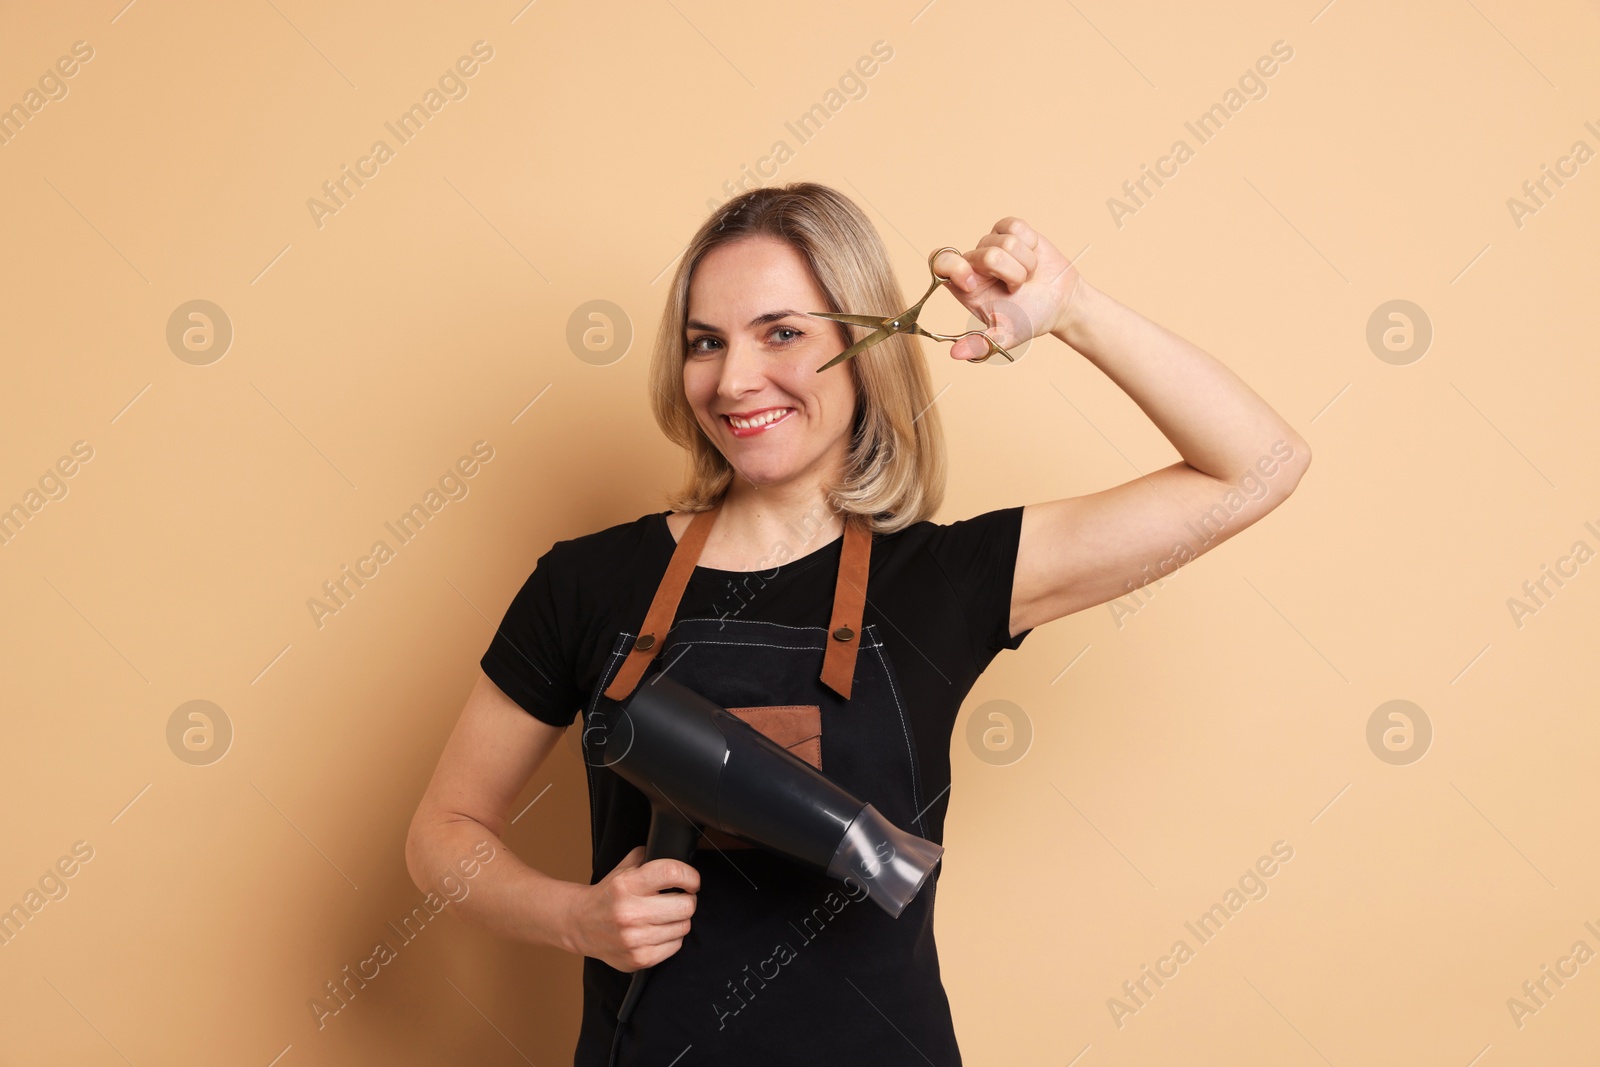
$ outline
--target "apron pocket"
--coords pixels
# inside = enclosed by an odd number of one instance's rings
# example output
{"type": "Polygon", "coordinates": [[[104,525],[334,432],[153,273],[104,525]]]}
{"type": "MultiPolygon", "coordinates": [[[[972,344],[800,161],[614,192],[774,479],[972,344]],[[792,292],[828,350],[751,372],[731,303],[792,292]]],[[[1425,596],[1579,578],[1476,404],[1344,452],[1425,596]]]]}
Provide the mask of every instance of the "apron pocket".
{"type": "MultiPolygon", "coordinates": [[[[771,706],[731,707],[725,709],[821,772],[821,726],[820,705],[775,705],[771,706]]],[[[696,848],[738,849],[755,847],[742,839],[707,827],[697,842],[696,848]]]]}

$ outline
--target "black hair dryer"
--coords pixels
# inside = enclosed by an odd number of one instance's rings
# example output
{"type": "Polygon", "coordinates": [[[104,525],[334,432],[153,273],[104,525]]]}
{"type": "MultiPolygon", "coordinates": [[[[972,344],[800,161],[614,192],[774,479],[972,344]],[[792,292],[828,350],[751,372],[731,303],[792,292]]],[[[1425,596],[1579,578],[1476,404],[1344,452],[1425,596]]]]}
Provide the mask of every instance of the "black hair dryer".
{"type": "MultiPolygon", "coordinates": [[[[662,673],[641,681],[622,704],[602,696],[596,715],[603,743],[598,763],[620,774],[648,797],[653,808],[644,861],[662,858],[690,859],[703,825],[730,833],[841,881],[851,877],[867,887],[869,898],[896,918],[916,895],[942,854],[943,846],[899,829],[868,803],[859,800],[742,719],[662,673]]],[[[636,971],[617,1019],[619,1033],[631,1013],[651,969],[636,971]]]]}

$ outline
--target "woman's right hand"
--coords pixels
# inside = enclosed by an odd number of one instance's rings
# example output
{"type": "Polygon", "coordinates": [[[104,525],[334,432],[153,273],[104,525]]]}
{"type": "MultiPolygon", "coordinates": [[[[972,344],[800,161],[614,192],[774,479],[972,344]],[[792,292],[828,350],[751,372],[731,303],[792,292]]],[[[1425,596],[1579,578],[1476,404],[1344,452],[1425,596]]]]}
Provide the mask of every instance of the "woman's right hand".
{"type": "Polygon", "coordinates": [[[655,965],[678,951],[689,929],[700,881],[698,872],[684,861],[663,858],[644,863],[645,845],[633,848],[600,882],[583,888],[570,913],[569,928],[573,950],[585,956],[595,957],[621,972],[632,972],[655,965]],[[683,892],[661,892],[672,887],[682,888],[683,892]]]}

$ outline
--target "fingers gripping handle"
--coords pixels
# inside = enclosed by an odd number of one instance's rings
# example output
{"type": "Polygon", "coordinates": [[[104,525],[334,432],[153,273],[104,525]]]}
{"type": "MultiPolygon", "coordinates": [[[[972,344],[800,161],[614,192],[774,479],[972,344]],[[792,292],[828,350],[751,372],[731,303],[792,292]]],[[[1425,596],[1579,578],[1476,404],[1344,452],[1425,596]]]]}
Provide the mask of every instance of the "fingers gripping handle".
{"type": "MultiPolygon", "coordinates": [[[[687,862],[693,852],[701,830],[693,822],[684,818],[669,803],[654,803],[644,862],[666,858],[687,862]]],[[[652,968],[644,968],[635,972],[618,1015],[617,1026],[619,1032],[627,1023],[641,995],[652,968]]],[[[667,887],[660,892],[685,892],[681,887],[667,887]]]]}

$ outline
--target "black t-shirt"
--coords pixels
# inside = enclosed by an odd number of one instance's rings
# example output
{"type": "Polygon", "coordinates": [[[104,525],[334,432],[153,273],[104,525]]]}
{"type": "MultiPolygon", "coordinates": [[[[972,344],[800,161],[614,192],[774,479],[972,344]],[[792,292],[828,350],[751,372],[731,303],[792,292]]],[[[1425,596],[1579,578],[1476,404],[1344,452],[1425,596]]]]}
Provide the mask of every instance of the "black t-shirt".
{"type": "MultiPolygon", "coordinates": [[[[960,706],[977,677],[1002,648],[1016,649],[1028,633],[1009,634],[1010,603],[1022,508],[1012,506],[946,525],[922,521],[896,534],[874,534],[862,625],[873,625],[900,686],[925,790],[927,838],[941,844],[948,803],[949,745],[960,706]]],[[[557,542],[546,552],[513,600],[480,663],[487,676],[519,705],[544,722],[566,727],[587,707],[617,644],[618,632],[635,633],[677,547],[662,511],[591,534],[557,542]]],[[[692,573],[674,619],[734,619],[827,630],[843,542],[842,536],[818,547],[817,534],[795,528],[786,537],[796,558],[762,571],[732,572],[698,566],[692,573]]],[[[649,806],[635,788],[617,775],[603,772],[590,774],[593,856],[591,885],[605,876],[624,850],[617,842],[645,843],[649,806]]],[[[594,959],[584,960],[584,1020],[575,1062],[601,1064],[629,977],[594,959]]],[[[959,1063],[947,1002],[942,994],[920,1005],[921,1040],[944,1062],[959,1063]]],[[[784,1002],[787,1010],[826,1015],[827,1005],[784,1002]]],[[[937,985],[937,962],[931,954],[925,959],[937,985]]]]}
{"type": "MultiPolygon", "coordinates": [[[[894,669],[904,689],[919,761],[930,781],[949,782],[949,744],[961,704],[975,681],[1001,649],[1016,649],[1031,630],[1009,634],[1010,599],[1023,508],[1018,505],[947,524],[922,521],[894,534],[874,534],[863,623],[876,622],[894,669]]],[[[542,556],[509,607],[480,664],[487,676],[510,698],[541,721],[565,727],[587,706],[619,631],[637,631],[677,545],[661,511],[584,536],[557,542],[542,556]]],[[[696,567],[680,602],[676,618],[736,617],[799,626],[828,627],[843,538],[813,549],[798,529],[791,541],[798,555],[778,567],[746,573],[696,567]]],[[[941,841],[948,794],[931,805],[926,815],[935,841],[941,841]]],[[[595,871],[594,882],[610,872],[595,871]]]]}

